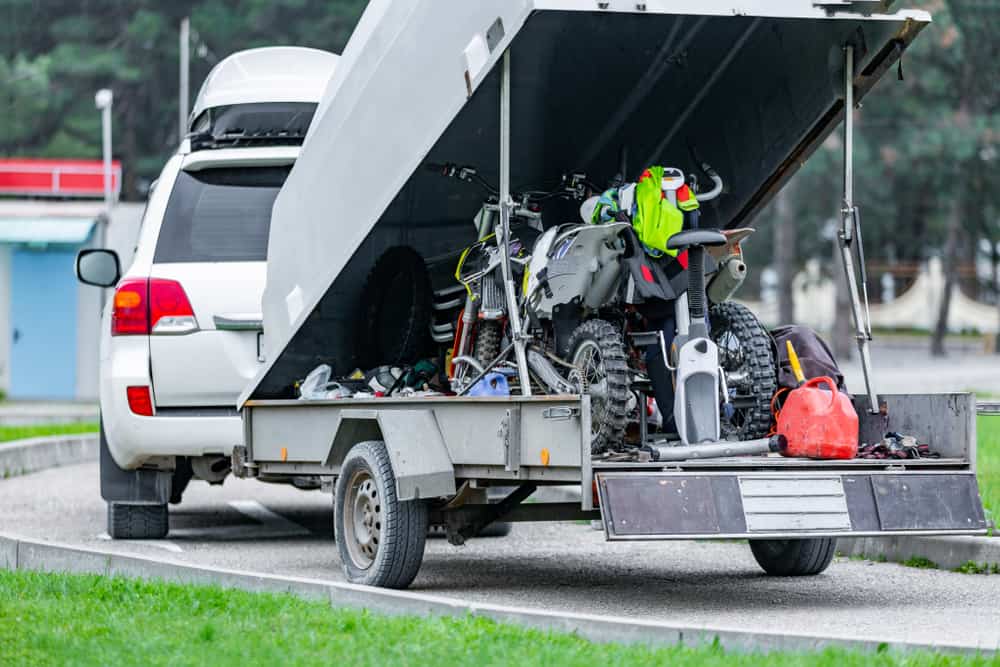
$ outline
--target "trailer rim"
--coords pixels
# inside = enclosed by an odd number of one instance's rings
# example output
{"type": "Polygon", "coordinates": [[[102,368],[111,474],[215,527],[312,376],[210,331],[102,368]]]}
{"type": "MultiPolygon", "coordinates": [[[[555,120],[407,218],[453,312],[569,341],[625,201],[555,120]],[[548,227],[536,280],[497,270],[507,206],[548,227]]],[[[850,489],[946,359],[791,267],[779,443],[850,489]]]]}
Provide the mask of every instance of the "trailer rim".
{"type": "Polygon", "coordinates": [[[382,530],[382,510],[376,483],[369,471],[364,469],[358,469],[352,476],[348,484],[348,497],[344,507],[345,514],[343,524],[345,545],[354,564],[359,570],[368,570],[377,558],[382,530]]]}

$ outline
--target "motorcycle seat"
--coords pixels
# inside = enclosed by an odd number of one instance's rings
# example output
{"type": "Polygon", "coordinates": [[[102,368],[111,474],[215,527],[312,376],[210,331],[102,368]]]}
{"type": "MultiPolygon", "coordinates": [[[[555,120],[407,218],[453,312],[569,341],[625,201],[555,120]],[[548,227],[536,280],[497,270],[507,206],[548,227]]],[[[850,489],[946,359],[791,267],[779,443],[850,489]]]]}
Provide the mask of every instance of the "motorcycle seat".
{"type": "Polygon", "coordinates": [[[711,229],[694,229],[682,231],[673,235],[667,240],[667,248],[671,250],[679,250],[694,246],[701,246],[706,247],[721,246],[728,243],[727,237],[717,230],[711,229]]]}

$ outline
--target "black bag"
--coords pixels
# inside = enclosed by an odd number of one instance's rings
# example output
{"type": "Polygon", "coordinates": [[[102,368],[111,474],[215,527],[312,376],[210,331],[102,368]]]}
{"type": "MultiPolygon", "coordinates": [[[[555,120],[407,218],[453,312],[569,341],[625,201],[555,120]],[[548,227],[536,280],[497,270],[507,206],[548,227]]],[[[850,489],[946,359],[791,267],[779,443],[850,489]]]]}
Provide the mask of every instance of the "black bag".
{"type": "Polygon", "coordinates": [[[798,325],[788,325],[774,329],[771,333],[776,346],[775,355],[777,362],[777,378],[779,387],[794,389],[798,384],[792,371],[788,355],[786,341],[790,341],[800,361],[803,373],[807,379],[825,376],[832,378],[837,384],[839,390],[846,393],[844,377],[838,366],[833,354],[826,342],[811,328],[798,325]]]}
{"type": "Polygon", "coordinates": [[[679,262],[670,257],[655,259],[647,255],[633,229],[627,229],[621,233],[626,247],[621,260],[627,272],[632,277],[635,288],[635,296],[642,302],[661,301],[665,302],[674,300],[687,289],[687,278],[679,262]]]}

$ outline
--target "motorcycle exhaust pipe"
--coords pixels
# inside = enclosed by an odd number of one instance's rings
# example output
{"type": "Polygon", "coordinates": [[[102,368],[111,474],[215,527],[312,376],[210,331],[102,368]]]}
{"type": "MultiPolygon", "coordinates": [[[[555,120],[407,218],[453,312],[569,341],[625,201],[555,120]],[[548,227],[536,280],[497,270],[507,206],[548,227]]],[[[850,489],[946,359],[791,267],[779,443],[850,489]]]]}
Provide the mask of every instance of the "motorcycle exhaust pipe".
{"type": "Polygon", "coordinates": [[[577,393],[577,388],[563,378],[550,361],[537,351],[529,348],[527,356],[528,365],[535,374],[537,378],[551,390],[554,394],[572,394],[577,393]]]}
{"type": "Polygon", "coordinates": [[[741,257],[737,255],[732,255],[722,261],[716,274],[708,285],[708,296],[711,303],[719,304],[729,300],[741,287],[747,276],[747,266],[741,257]]]}
{"type": "Polygon", "coordinates": [[[695,445],[679,446],[664,446],[652,447],[653,459],[658,462],[669,461],[684,461],[758,455],[773,452],[784,452],[787,448],[787,439],[781,434],[767,438],[745,441],[732,441],[712,442],[695,445]]]}

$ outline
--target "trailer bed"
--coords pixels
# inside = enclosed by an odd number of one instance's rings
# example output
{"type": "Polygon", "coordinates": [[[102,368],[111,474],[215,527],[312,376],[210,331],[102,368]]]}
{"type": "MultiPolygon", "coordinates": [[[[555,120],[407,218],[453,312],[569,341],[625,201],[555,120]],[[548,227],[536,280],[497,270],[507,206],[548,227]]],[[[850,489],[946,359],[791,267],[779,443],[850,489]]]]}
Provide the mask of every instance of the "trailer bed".
{"type": "Polygon", "coordinates": [[[272,481],[310,476],[332,481],[346,452],[361,441],[384,440],[392,458],[400,500],[423,499],[438,505],[441,520],[472,516],[483,508],[483,496],[469,491],[496,486],[535,488],[545,485],[572,485],[580,489],[580,502],[522,505],[513,502],[508,510],[513,520],[549,520],[601,518],[608,540],[815,536],[860,536],[934,534],[983,534],[987,528],[975,476],[975,399],[971,394],[882,396],[884,412],[873,416],[859,409],[861,442],[869,442],[889,431],[913,434],[930,445],[940,458],[821,460],[786,458],[778,454],[669,462],[643,461],[624,453],[601,457],[590,455],[590,412],[588,396],[474,398],[449,396],[308,401],[252,400],[245,405],[246,444],[234,469],[272,481]]]}

